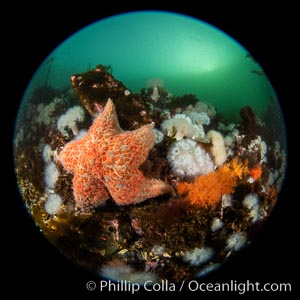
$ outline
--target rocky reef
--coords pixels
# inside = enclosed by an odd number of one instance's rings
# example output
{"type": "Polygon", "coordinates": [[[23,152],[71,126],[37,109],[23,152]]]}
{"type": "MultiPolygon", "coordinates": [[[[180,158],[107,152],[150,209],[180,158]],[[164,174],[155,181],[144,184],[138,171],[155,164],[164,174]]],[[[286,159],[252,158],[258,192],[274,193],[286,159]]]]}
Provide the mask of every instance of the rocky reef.
{"type": "Polygon", "coordinates": [[[110,67],[99,65],[92,70],[73,75],[70,80],[73,91],[59,91],[46,85],[37,89],[20,113],[15,138],[15,160],[17,179],[26,206],[45,235],[62,253],[81,266],[99,275],[140,282],[150,279],[156,281],[167,279],[177,282],[194,277],[218,266],[252,240],[270,214],[275,204],[284,176],[286,160],[285,145],[277,139],[273,129],[266,125],[250,106],[241,107],[239,122],[230,123],[211,103],[204,103],[193,94],[181,95],[170,95],[161,81],[154,80],[139,92],[134,92],[113,76],[110,67]]]}

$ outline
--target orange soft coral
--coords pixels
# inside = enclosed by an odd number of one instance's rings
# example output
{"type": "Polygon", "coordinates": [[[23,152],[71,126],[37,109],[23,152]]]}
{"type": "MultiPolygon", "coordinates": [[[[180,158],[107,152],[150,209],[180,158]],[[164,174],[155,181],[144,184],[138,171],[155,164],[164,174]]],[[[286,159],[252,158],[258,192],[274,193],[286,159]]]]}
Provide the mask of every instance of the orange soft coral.
{"type": "Polygon", "coordinates": [[[219,202],[223,194],[231,194],[234,190],[237,185],[239,180],[243,178],[248,172],[248,169],[246,163],[242,163],[236,157],[234,159],[220,168],[216,171],[205,175],[197,176],[193,183],[183,182],[178,183],[177,188],[177,192],[181,195],[185,195],[184,199],[188,201],[193,205],[202,207],[213,206],[219,202]]]}
{"type": "Polygon", "coordinates": [[[262,174],[262,169],[261,165],[258,165],[253,168],[249,170],[250,175],[252,176],[254,180],[256,180],[260,178],[261,178],[262,174]]]}

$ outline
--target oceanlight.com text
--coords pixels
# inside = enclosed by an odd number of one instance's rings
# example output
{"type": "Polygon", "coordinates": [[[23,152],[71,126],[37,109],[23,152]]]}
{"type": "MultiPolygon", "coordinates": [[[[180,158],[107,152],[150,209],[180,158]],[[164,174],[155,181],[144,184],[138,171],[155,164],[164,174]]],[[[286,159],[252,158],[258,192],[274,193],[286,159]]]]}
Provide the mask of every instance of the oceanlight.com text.
{"type": "Polygon", "coordinates": [[[188,282],[188,290],[192,291],[209,292],[236,292],[239,294],[243,294],[246,292],[291,292],[292,288],[291,283],[269,283],[251,282],[248,280],[245,282],[240,282],[236,280],[232,280],[228,282],[216,283],[203,283],[193,280],[188,282]]]}

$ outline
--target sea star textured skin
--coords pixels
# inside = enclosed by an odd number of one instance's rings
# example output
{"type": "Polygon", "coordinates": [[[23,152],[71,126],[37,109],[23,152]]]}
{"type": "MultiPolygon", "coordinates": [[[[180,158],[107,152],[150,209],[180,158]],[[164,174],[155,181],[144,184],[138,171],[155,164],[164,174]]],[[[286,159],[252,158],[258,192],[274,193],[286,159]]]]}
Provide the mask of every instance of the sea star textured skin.
{"type": "Polygon", "coordinates": [[[86,136],[78,140],[72,141],[66,144],[60,153],[58,158],[66,170],[74,175],[73,184],[74,196],[77,208],[88,209],[99,205],[106,201],[111,196],[116,203],[120,205],[125,205],[138,203],[150,198],[158,196],[164,193],[173,192],[172,187],[160,180],[146,178],[138,168],[147,158],[150,150],[154,144],[153,124],[149,124],[133,131],[123,131],[120,127],[114,105],[111,99],[109,99],[102,113],[95,119],[86,136]]]}

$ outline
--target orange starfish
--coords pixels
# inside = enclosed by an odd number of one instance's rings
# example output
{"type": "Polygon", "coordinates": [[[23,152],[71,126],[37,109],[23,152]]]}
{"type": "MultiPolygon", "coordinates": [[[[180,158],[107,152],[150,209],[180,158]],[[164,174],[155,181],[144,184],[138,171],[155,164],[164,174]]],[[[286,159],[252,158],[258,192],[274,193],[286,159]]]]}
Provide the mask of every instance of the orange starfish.
{"type": "Polygon", "coordinates": [[[158,196],[164,193],[173,192],[173,189],[167,184],[160,180],[146,178],[138,168],[147,158],[150,150],[154,144],[153,124],[149,124],[133,131],[123,131],[120,127],[114,105],[111,99],[109,99],[102,113],[95,119],[86,136],[78,140],[72,141],[65,145],[58,158],[66,170],[74,174],[73,185],[74,195],[76,206],[83,209],[87,209],[91,206],[97,206],[107,200],[111,196],[116,203],[120,205],[139,203],[149,198],[158,196]]]}

